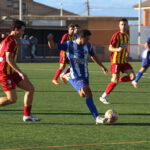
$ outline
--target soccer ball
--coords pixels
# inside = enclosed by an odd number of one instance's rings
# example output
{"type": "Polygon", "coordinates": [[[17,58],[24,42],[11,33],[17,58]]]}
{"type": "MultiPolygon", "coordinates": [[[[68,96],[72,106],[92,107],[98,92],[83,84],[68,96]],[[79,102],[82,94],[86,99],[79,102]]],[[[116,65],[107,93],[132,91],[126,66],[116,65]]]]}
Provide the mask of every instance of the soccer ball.
{"type": "Polygon", "coordinates": [[[108,118],[107,123],[111,123],[109,124],[116,122],[118,119],[118,114],[115,110],[109,109],[111,110],[107,110],[105,113],[105,118],[108,118]]]}

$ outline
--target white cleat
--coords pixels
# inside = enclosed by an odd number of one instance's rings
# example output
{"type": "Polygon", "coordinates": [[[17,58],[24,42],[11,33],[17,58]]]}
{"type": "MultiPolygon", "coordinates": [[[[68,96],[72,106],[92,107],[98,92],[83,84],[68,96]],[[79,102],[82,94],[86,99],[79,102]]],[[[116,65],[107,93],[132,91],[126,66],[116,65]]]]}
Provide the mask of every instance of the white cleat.
{"type": "Polygon", "coordinates": [[[99,124],[105,124],[106,123],[108,119],[107,118],[103,118],[99,116],[97,116],[96,121],[96,125],[99,124]]]}
{"type": "Polygon", "coordinates": [[[111,104],[108,99],[101,97],[99,99],[102,103],[107,104],[111,104]]]}
{"type": "Polygon", "coordinates": [[[35,117],[31,115],[29,116],[23,116],[23,120],[24,122],[29,121],[34,121],[32,122],[40,121],[40,119],[35,117]]]}
{"type": "Polygon", "coordinates": [[[138,84],[136,83],[138,82],[132,81],[132,86],[133,84],[134,88],[139,88],[138,84]]]}
{"type": "Polygon", "coordinates": [[[64,78],[68,81],[70,78],[70,73],[66,73],[68,74],[64,74],[63,77],[64,78]]]}

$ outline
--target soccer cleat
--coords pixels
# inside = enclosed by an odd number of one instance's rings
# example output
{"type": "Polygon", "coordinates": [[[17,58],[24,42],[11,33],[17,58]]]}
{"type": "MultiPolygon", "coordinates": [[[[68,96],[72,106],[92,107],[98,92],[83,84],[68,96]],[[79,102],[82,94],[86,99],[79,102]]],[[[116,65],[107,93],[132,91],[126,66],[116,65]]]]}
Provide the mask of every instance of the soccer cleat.
{"type": "Polygon", "coordinates": [[[40,119],[35,117],[31,115],[29,116],[23,116],[23,120],[24,122],[29,121],[34,121],[32,122],[40,121],[40,119]]]}
{"type": "Polygon", "coordinates": [[[66,78],[64,79],[68,81],[70,78],[70,73],[66,73],[68,74],[63,74],[63,78],[66,78]]]}
{"type": "Polygon", "coordinates": [[[106,123],[108,119],[107,118],[103,118],[99,116],[97,116],[96,121],[96,125],[99,124],[105,124],[106,123]]]}
{"type": "Polygon", "coordinates": [[[52,83],[56,85],[60,85],[60,84],[56,79],[55,81],[53,78],[52,83]]]}
{"type": "Polygon", "coordinates": [[[132,81],[132,86],[133,84],[134,88],[139,88],[138,84],[136,83],[138,82],[132,81]]]}
{"type": "Polygon", "coordinates": [[[64,78],[64,74],[62,74],[61,73],[60,78],[65,84],[67,84],[67,80],[64,78]]]}
{"type": "Polygon", "coordinates": [[[108,99],[101,97],[99,99],[102,103],[107,104],[111,104],[108,99]]]}

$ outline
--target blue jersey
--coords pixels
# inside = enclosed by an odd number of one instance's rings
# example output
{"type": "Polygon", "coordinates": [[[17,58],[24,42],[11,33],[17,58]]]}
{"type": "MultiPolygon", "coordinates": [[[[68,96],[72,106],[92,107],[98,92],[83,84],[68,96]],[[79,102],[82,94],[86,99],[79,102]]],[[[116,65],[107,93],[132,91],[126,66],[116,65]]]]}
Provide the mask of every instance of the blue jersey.
{"type": "Polygon", "coordinates": [[[150,44],[150,34],[147,39],[146,43],[150,44]]]}
{"type": "Polygon", "coordinates": [[[88,53],[90,56],[94,56],[95,55],[93,49],[92,45],[89,43],[85,45],[78,45],[75,40],[73,41],[69,41],[62,43],[58,43],[58,49],[64,49],[62,50],[66,51],[67,56],[70,62],[70,74],[72,79],[85,78],[89,79],[88,66],[88,53]]]}
{"type": "Polygon", "coordinates": [[[79,35],[77,34],[74,35],[75,37],[74,41],[75,40],[77,39],[79,35]]]}
{"type": "Polygon", "coordinates": [[[143,51],[142,56],[142,66],[143,68],[147,68],[150,64],[150,51],[148,51],[147,49],[143,51]]]}

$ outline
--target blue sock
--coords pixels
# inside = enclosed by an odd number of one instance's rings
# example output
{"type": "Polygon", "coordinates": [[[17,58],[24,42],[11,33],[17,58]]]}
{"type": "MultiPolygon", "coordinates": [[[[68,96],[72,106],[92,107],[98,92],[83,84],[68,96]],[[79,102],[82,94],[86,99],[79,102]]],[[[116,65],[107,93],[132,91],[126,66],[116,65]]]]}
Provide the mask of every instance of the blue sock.
{"type": "Polygon", "coordinates": [[[138,72],[134,81],[137,82],[138,82],[138,80],[142,77],[143,73],[139,72],[138,72]]]}
{"type": "Polygon", "coordinates": [[[78,89],[71,78],[70,77],[68,81],[70,82],[70,83],[78,93],[78,89]]]}
{"type": "Polygon", "coordinates": [[[95,120],[96,120],[97,115],[98,117],[98,112],[95,105],[94,106],[93,98],[87,98],[86,101],[86,103],[89,109],[95,120]]]}

